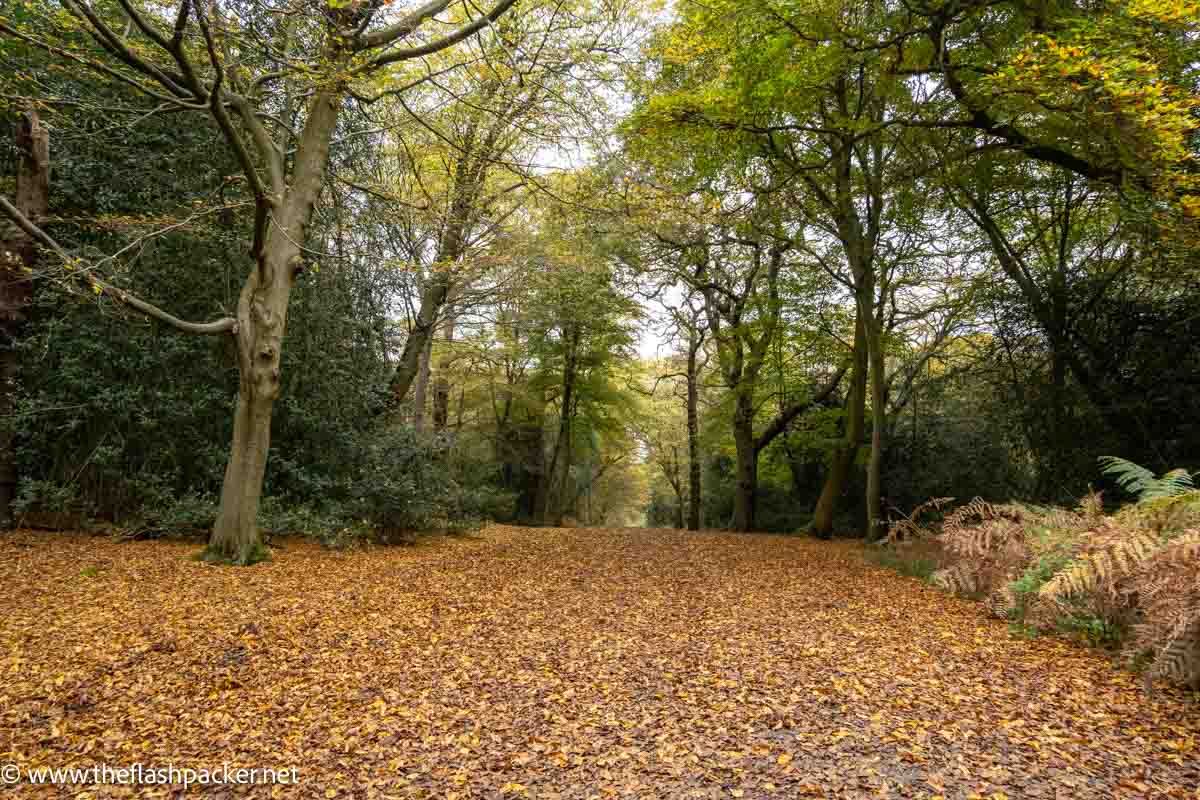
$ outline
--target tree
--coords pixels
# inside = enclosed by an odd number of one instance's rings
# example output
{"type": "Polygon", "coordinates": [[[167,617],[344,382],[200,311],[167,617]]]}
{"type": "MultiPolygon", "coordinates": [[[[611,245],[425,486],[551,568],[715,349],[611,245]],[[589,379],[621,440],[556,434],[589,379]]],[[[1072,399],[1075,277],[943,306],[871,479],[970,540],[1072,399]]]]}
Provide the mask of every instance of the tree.
{"type": "MultiPolygon", "coordinates": [[[[477,257],[533,192],[550,189],[551,182],[536,166],[540,150],[570,146],[594,124],[596,98],[607,82],[621,48],[631,33],[622,18],[637,19],[642,11],[639,1],[594,5],[571,0],[557,0],[497,23],[495,40],[478,43],[474,69],[431,78],[420,95],[394,100],[414,124],[414,130],[397,129],[403,217],[409,232],[404,255],[425,273],[414,321],[390,387],[395,401],[401,401],[413,386],[424,396],[422,376],[429,376],[428,350],[439,321],[452,337],[454,300],[479,276],[477,257]],[[422,105],[446,108],[440,113],[422,111],[422,105]]],[[[448,388],[439,385],[434,396],[445,399],[448,388]]],[[[435,403],[435,418],[443,413],[435,403]]],[[[420,415],[423,402],[415,402],[420,415]]]]}
{"type": "Polygon", "coordinates": [[[1189,140],[1197,130],[1195,52],[1200,6],[1192,0],[1155,0],[1083,2],[1068,1],[1038,4],[969,0],[953,3],[905,4],[903,34],[885,45],[882,37],[872,45],[881,49],[895,47],[895,72],[934,78],[920,114],[922,124],[934,127],[971,129],[980,135],[971,144],[972,153],[1001,147],[1031,159],[1122,190],[1127,200],[1139,203],[1138,197],[1165,201],[1194,222],[1200,214],[1200,176],[1189,140]]]}
{"type": "MultiPolygon", "coordinates": [[[[290,293],[305,267],[305,244],[314,207],[323,186],[330,146],[341,112],[352,98],[355,81],[404,79],[389,68],[453,47],[491,25],[513,6],[516,0],[501,0],[484,14],[463,20],[448,35],[415,41],[452,3],[448,0],[432,0],[401,14],[387,14],[378,3],[357,3],[344,7],[312,3],[289,25],[279,25],[270,5],[251,3],[234,15],[218,5],[181,0],[170,22],[132,0],[120,0],[121,13],[79,0],[62,0],[68,26],[58,25],[47,8],[27,19],[20,15],[0,17],[0,34],[131,87],[167,110],[210,113],[236,156],[255,212],[250,268],[234,315],[203,324],[182,320],[86,271],[94,290],[188,334],[232,335],[236,341],[239,387],[230,455],[208,552],[215,558],[245,564],[262,557],[262,547],[256,521],[270,439],[271,413],[280,389],[280,362],[290,293]],[[260,43],[241,58],[245,41],[260,43]]],[[[70,265],[76,260],[6,198],[0,197],[0,208],[26,233],[70,265]]]]}
{"type": "MultiPolygon", "coordinates": [[[[882,473],[887,425],[886,313],[895,291],[895,273],[931,250],[930,237],[922,235],[928,187],[916,182],[912,163],[905,156],[906,124],[916,125],[912,89],[889,64],[887,55],[911,34],[902,19],[880,3],[849,0],[832,9],[798,2],[746,8],[730,2],[689,8],[669,30],[657,52],[663,69],[631,123],[643,138],[678,137],[701,155],[692,158],[698,172],[717,173],[721,164],[766,183],[792,227],[791,245],[849,288],[855,306],[858,352],[853,364],[868,375],[852,374],[849,398],[847,436],[860,432],[859,417],[871,408],[871,452],[867,470],[866,505],[869,536],[882,535],[882,473]]],[[[818,533],[829,534],[832,504],[844,481],[851,453],[848,443],[835,455],[814,521],[818,533]]]]}
{"type": "MultiPolygon", "coordinates": [[[[15,495],[17,480],[16,454],[14,450],[14,400],[19,362],[17,340],[21,334],[31,296],[31,277],[36,265],[37,241],[24,230],[17,229],[5,236],[0,236],[0,335],[3,339],[0,352],[0,439],[0,526],[11,524],[11,505],[15,495]]],[[[31,108],[21,114],[15,127],[16,173],[15,209],[26,219],[36,224],[48,212],[50,171],[49,148],[49,131],[42,125],[37,111],[31,108]]]]}

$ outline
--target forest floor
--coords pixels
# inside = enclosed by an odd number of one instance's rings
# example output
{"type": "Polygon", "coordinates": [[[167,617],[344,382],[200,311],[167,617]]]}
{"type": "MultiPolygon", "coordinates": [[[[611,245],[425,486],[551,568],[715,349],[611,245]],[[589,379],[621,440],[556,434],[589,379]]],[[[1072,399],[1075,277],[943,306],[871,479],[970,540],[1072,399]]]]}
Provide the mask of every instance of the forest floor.
{"type": "MultiPolygon", "coordinates": [[[[1179,692],[1144,699],[1136,677],[1113,668],[1105,657],[1060,640],[1012,638],[1005,623],[986,618],[982,608],[865,562],[861,547],[788,537],[663,531],[492,527],[476,537],[336,554],[304,542],[287,542],[270,563],[244,569],[210,567],[189,559],[196,545],[21,532],[0,537],[0,762],[28,767],[297,767],[298,786],[258,787],[254,796],[319,797],[754,798],[838,797],[1019,798],[1196,797],[1200,779],[1200,709],[1179,692]]],[[[162,785],[37,787],[18,785],[27,796],[154,796],[175,794],[162,785]]],[[[246,797],[247,786],[211,786],[188,795],[246,797]]]]}

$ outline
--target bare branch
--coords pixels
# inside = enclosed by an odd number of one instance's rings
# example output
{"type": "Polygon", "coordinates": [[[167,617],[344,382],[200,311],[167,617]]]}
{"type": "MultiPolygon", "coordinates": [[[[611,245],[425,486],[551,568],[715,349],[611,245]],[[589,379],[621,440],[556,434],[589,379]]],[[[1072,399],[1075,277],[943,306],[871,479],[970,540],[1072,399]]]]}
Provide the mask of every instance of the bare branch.
{"type": "Polygon", "coordinates": [[[363,49],[384,46],[414,33],[425,21],[446,9],[450,4],[450,0],[431,0],[424,5],[418,8],[401,20],[396,23],[361,37],[357,43],[358,49],[363,49]]]}
{"type": "Polygon", "coordinates": [[[368,62],[360,71],[365,71],[392,63],[414,59],[441,51],[469,38],[498,19],[519,0],[500,0],[489,13],[472,21],[446,37],[418,46],[387,51],[368,62]]]}
{"type": "MultiPolygon", "coordinates": [[[[120,288],[89,273],[86,279],[102,294],[107,295],[147,316],[165,323],[183,332],[198,335],[209,335],[227,333],[237,333],[237,321],[232,318],[224,318],[207,323],[195,323],[182,320],[120,288]]],[[[13,220],[22,231],[51,250],[67,265],[75,260],[48,234],[31,221],[4,196],[0,194],[0,211],[13,220]]]]}

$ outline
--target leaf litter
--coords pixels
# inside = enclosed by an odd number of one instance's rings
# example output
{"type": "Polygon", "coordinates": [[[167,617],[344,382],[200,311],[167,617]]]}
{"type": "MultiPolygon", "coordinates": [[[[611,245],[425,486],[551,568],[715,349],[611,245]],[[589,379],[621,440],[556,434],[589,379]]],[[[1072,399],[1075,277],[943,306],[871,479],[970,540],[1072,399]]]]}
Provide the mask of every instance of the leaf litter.
{"type": "MultiPolygon", "coordinates": [[[[1200,708],[1182,692],[1143,697],[1137,678],[1098,654],[1054,638],[1019,640],[977,606],[865,562],[861,545],[776,536],[627,529],[531,529],[493,525],[478,536],[415,547],[332,553],[308,542],[288,542],[269,563],[242,569],[209,567],[189,559],[195,545],[20,532],[0,539],[0,761],[25,768],[108,765],[298,768],[298,785],[191,787],[187,796],[334,798],[1002,798],[1200,797],[1200,708]]],[[[180,797],[179,786],[21,786],[15,792],[30,797],[180,797]]]]}

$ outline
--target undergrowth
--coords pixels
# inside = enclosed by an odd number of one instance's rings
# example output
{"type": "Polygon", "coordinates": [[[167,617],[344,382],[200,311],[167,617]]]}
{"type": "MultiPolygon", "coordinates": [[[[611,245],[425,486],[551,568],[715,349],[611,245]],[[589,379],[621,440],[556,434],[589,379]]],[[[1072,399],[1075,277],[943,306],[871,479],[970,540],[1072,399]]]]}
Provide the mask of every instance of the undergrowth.
{"type": "Polygon", "coordinates": [[[923,581],[930,582],[939,565],[938,559],[936,555],[925,550],[914,551],[911,547],[896,548],[892,547],[872,548],[868,555],[868,560],[877,565],[894,571],[906,576],[917,578],[923,581]]]}
{"type": "Polygon", "coordinates": [[[1142,669],[1148,692],[1159,679],[1186,686],[1200,686],[1200,495],[1187,472],[1177,469],[1158,477],[1146,469],[1119,459],[1103,458],[1104,471],[1135,496],[1133,502],[1113,514],[1106,514],[1099,493],[1089,494],[1075,509],[1047,508],[1016,503],[992,504],[977,498],[945,515],[938,525],[918,522],[922,514],[941,511],[948,501],[939,497],[892,525],[887,554],[872,558],[875,562],[921,578],[929,565],[911,555],[918,542],[941,553],[929,576],[935,585],[962,596],[981,598],[993,615],[1008,620],[1015,635],[1061,634],[1117,652],[1129,666],[1142,669]]]}

